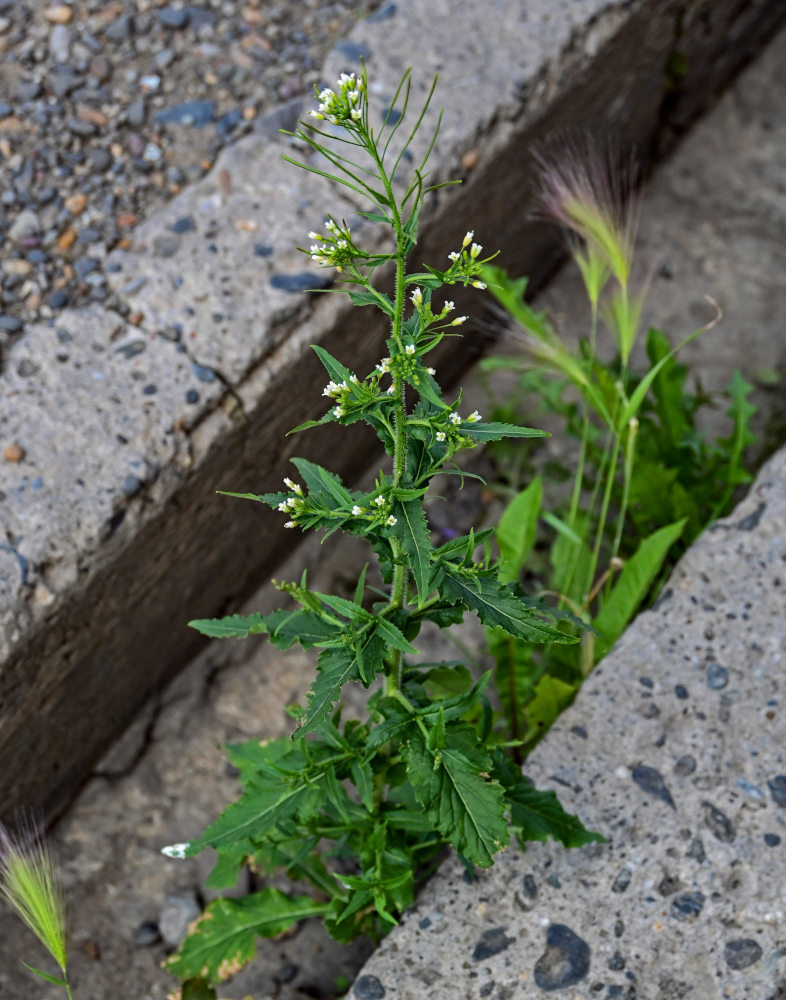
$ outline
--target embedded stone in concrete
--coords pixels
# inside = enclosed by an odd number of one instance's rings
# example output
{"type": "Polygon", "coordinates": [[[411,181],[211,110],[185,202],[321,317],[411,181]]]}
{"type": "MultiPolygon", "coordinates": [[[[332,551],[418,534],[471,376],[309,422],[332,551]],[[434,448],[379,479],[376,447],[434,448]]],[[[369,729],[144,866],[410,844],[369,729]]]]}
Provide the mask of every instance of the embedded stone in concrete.
{"type": "MultiPolygon", "coordinates": [[[[113,253],[106,266],[126,319],[89,310],[65,312],[53,332],[63,334],[52,361],[51,328],[37,327],[15,346],[2,377],[4,447],[16,446],[25,457],[0,463],[0,491],[13,498],[3,511],[1,631],[6,654],[0,676],[3,717],[0,813],[7,816],[16,805],[35,805],[50,814],[63,806],[105,744],[129,721],[147,694],[189,658],[198,640],[180,624],[237,602],[293,543],[272,528],[279,520],[253,508],[214,503],[216,487],[259,490],[284,476],[293,447],[313,458],[330,449],[337,471],[350,477],[372,457],[370,439],[314,431],[304,442],[284,438],[285,430],[320,411],[321,369],[307,348],[314,341],[370,370],[379,355],[383,329],[365,309],[351,315],[338,297],[291,291],[304,259],[290,247],[318,225],[325,210],[353,219],[357,204],[325,190],[323,181],[280,162],[281,152],[302,155],[296,148],[257,134],[224,151],[211,174],[137,229],[132,250],[113,253]],[[41,365],[46,395],[19,383],[25,362],[41,365]],[[133,468],[122,455],[134,440],[133,468]],[[128,433],[116,427],[125,414],[128,433]]],[[[467,184],[439,193],[426,216],[417,255],[426,262],[443,260],[469,225],[483,225],[482,239],[503,250],[506,267],[543,279],[555,254],[555,235],[524,224],[532,197],[531,147],[557,130],[578,126],[644,145],[704,105],[784,15],[778,4],[721,1],[709,8],[668,0],[598,0],[527,7],[501,0],[492,7],[402,0],[388,16],[364,22],[325,66],[328,80],[364,51],[373,83],[373,113],[381,121],[404,67],[417,64],[413,100],[424,92],[438,68],[445,127],[435,151],[430,181],[463,174],[467,184]],[[664,94],[663,67],[677,48],[692,71],[664,94]]],[[[439,365],[446,379],[465,365],[476,345],[469,337],[458,352],[451,341],[439,365]]],[[[357,227],[371,248],[378,237],[357,227]]]]}
{"type": "Polygon", "coordinates": [[[676,568],[655,608],[639,616],[527,761],[526,771],[538,787],[553,788],[565,806],[609,841],[570,852],[553,843],[528,845],[525,855],[511,849],[499,856],[496,865],[467,884],[460,863],[452,859],[425,887],[417,903],[364,967],[395,1000],[418,1000],[423,994],[419,976],[425,962],[439,977],[429,991],[430,1000],[474,999],[491,979],[500,995],[546,996],[564,988],[571,997],[615,996],[654,1000],[690,995],[705,1000],[775,996],[786,990],[786,952],[782,945],[786,859],[776,850],[786,818],[782,794],[786,716],[782,710],[786,640],[783,614],[786,558],[786,449],[782,449],[761,471],[746,500],[698,540],[676,568]],[[478,942],[502,929],[512,944],[499,954],[490,948],[480,964],[474,961],[478,942]],[[718,690],[705,685],[707,662],[730,663],[728,687],[718,690]],[[661,708],[657,716],[641,713],[645,693],[661,708]],[[760,507],[763,512],[753,531],[739,526],[760,507]],[[651,677],[653,688],[642,690],[640,675],[651,677]],[[689,692],[685,700],[674,694],[679,683],[689,692]],[[696,767],[680,767],[688,754],[696,767]]]}

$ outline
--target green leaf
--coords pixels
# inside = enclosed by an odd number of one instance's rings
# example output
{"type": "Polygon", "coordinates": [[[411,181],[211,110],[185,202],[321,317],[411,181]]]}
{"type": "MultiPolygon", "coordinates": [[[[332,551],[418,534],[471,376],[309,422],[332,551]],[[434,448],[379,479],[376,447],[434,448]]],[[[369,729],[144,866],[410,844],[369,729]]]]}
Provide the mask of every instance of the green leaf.
{"type": "Polygon", "coordinates": [[[317,675],[308,692],[308,708],[299,721],[297,732],[302,735],[313,730],[329,717],[334,705],[340,697],[343,685],[348,681],[358,679],[358,665],[355,651],[349,646],[324,649],[319,658],[317,675]]]}
{"type": "Polygon", "coordinates": [[[234,974],[255,957],[257,936],[272,937],[279,935],[304,919],[325,914],[329,908],[327,903],[318,903],[307,895],[291,897],[277,889],[268,888],[241,899],[220,898],[210,903],[179,950],[165,962],[166,968],[179,978],[203,977],[211,983],[219,982],[234,974]]]}
{"type": "Polygon", "coordinates": [[[319,345],[311,345],[313,350],[317,355],[333,381],[337,383],[348,381],[352,372],[327,351],[319,345]]]}
{"type": "Polygon", "coordinates": [[[390,533],[398,539],[405,553],[416,584],[418,599],[418,606],[422,606],[428,596],[431,571],[430,557],[432,548],[424,510],[419,500],[405,501],[395,500],[393,506],[393,513],[397,520],[390,533]]]}
{"type": "Polygon", "coordinates": [[[23,961],[22,963],[26,969],[38,977],[45,981],[65,988],[68,984],[64,979],[45,972],[23,961]]]}
{"type": "Polygon", "coordinates": [[[445,746],[438,750],[431,750],[420,732],[416,732],[403,749],[409,776],[418,798],[441,835],[451,842],[459,853],[471,863],[488,868],[493,862],[493,855],[508,844],[509,834],[504,814],[503,790],[499,783],[484,777],[490,770],[490,758],[478,745],[474,729],[461,723],[448,726],[445,735],[445,746]]]}
{"type": "Polygon", "coordinates": [[[307,801],[322,798],[316,779],[310,784],[301,783],[290,785],[280,778],[258,777],[247,782],[241,798],[227,807],[223,814],[208,827],[199,839],[188,843],[187,856],[194,856],[207,846],[220,850],[227,848],[243,848],[256,838],[262,838],[278,824],[294,817],[307,801]]]}
{"type": "Polygon", "coordinates": [[[327,506],[332,506],[331,499],[340,505],[349,505],[352,501],[352,495],[344,486],[338,476],[318,465],[302,458],[293,458],[292,462],[297,468],[308,488],[310,495],[316,500],[322,502],[327,506]]]}
{"type": "Polygon", "coordinates": [[[388,296],[373,289],[358,293],[354,292],[347,293],[355,306],[373,305],[379,308],[389,316],[393,318],[394,312],[394,305],[388,296]]]}
{"type": "Polygon", "coordinates": [[[373,773],[370,764],[354,759],[351,764],[352,779],[357,789],[364,807],[371,814],[374,810],[374,804],[373,800],[374,784],[373,773]]]}
{"type": "Polygon", "coordinates": [[[682,519],[657,531],[641,542],[636,552],[626,563],[610,594],[603,602],[602,608],[593,621],[594,626],[600,634],[596,641],[596,659],[600,659],[611,647],[635,614],[660,570],[672,545],[681,535],[686,522],[682,519]]]}
{"type": "Polygon", "coordinates": [[[407,640],[403,633],[387,619],[377,616],[377,629],[381,637],[385,639],[390,646],[404,653],[413,654],[417,654],[418,650],[413,647],[407,640]]]}
{"type": "Polygon", "coordinates": [[[527,729],[525,739],[527,744],[537,742],[548,730],[559,715],[571,702],[578,688],[578,684],[569,684],[553,676],[547,674],[542,676],[535,687],[533,696],[526,708],[527,729]]]}
{"type": "Polygon", "coordinates": [[[263,503],[275,509],[281,502],[286,500],[291,494],[287,492],[281,492],[261,494],[235,492],[220,490],[216,492],[221,495],[244,499],[249,499],[263,503]]]}
{"type": "Polygon", "coordinates": [[[536,477],[529,486],[510,501],[500,519],[496,531],[496,539],[501,558],[500,582],[505,584],[518,579],[533,545],[542,501],[542,485],[539,477],[536,477]]]}
{"type": "Polygon", "coordinates": [[[549,432],[537,429],[522,427],[514,424],[494,422],[490,423],[479,422],[471,423],[465,421],[460,424],[460,433],[481,442],[496,441],[505,438],[540,438],[550,436],[549,432]]]}
{"type": "Polygon", "coordinates": [[[575,643],[577,639],[564,633],[547,623],[542,613],[535,613],[519,600],[508,587],[501,584],[491,575],[483,576],[446,571],[440,589],[445,597],[462,603],[471,610],[475,611],[483,624],[490,626],[499,626],[512,635],[533,642],[575,643]]]}
{"type": "Polygon", "coordinates": [[[520,739],[523,733],[524,710],[532,695],[537,676],[533,647],[528,643],[520,640],[499,628],[486,629],[488,649],[495,662],[494,673],[494,686],[509,725],[511,739],[520,739]]]}
{"type": "Polygon", "coordinates": [[[600,834],[588,831],[577,817],[565,811],[553,791],[539,791],[499,750],[494,753],[494,770],[505,790],[505,798],[510,810],[511,824],[515,829],[522,849],[527,841],[545,842],[549,838],[557,841],[567,848],[577,848],[592,843],[605,843],[607,839],[600,834]]]}
{"type": "Polygon", "coordinates": [[[258,612],[247,616],[237,614],[218,619],[202,619],[189,621],[188,626],[211,638],[244,638],[253,634],[262,634],[268,631],[266,616],[258,612]]]}

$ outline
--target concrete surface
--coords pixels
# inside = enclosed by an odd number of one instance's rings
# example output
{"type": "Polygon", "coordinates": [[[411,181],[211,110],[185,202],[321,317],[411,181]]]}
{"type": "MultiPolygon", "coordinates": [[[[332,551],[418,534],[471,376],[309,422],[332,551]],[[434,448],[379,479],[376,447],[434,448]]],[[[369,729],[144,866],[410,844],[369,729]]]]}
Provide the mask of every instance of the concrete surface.
{"type": "Polygon", "coordinates": [[[350,994],[358,1000],[471,1000],[557,996],[580,1000],[617,997],[629,1000],[765,1000],[786,995],[786,949],[782,932],[786,915],[786,754],[784,592],[786,585],[786,452],[784,448],[762,469],[746,500],[697,541],[675,570],[655,608],[639,616],[525,764],[537,787],[555,789],[564,805],[610,842],[572,851],[551,844],[504,851],[493,868],[469,882],[454,857],[428,882],[416,904],[363,968],[350,994]]]}
{"type": "MultiPolygon", "coordinates": [[[[2,377],[2,574],[0,588],[0,703],[2,707],[0,816],[23,804],[53,815],[66,804],[97,755],[133,716],[145,699],[194,653],[198,641],[179,624],[234,602],[271,569],[291,543],[270,530],[275,518],[217,503],[211,493],[217,486],[259,489],[282,478],[291,448],[316,456],[329,447],[337,469],[351,477],[368,459],[368,439],[334,442],[329,433],[283,443],[282,431],[319,409],[320,370],[307,347],[323,341],[339,353],[350,344],[361,368],[378,355],[368,313],[349,317],[337,297],[305,297],[275,286],[305,269],[292,248],[327,209],[351,211],[312,178],[280,163],[281,144],[260,135],[224,151],[211,174],[139,228],[133,250],[114,256],[116,287],[128,308],[128,318],[87,310],[62,315],[55,328],[32,327],[15,347],[2,377]],[[26,359],[39,366],[38,388],[25,384],[26,359]]],[[[435,200],[419,250],[425,260],[441,260],[470,221],[483,223],[511,268],[543,276],[554,236],[521,225],[528,203],[527,161],[533,141],[572,125],[608,132],[647,147],[701,108],[786,14],[780,4],[722,2],[709,7],[673,0],[533,4],[504,0],[480,7],[408,0],[361,26],[328,62],[326,77],[366,56],[380,110],[405,64],[418,64],[417,92],[439,68],[446,126],[434,160],[435,177],[471,172],[465,185],[435,200]],[[664,83],[664,67],[677,50],[689,71],[664,83]]],[[[441,364],[446,377],[460,369],[468,358],[453,351],[441,364]]]]}

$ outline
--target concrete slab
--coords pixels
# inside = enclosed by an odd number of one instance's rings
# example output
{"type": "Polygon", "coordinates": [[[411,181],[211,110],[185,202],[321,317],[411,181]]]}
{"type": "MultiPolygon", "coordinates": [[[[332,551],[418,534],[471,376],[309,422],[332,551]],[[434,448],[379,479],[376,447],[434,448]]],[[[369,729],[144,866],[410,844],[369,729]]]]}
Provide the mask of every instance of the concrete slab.
{"type": "MultiPolygon", "coordinates": [[[[280,287],[304,269],[291,249],[329,207],[315,178],[281,167],[278,148],[262,134],[225,151],[211,175],[138,230],[135,248],[112,259],[123,315],[63,314],[56,328],[35,327],[15,347],[2,376],[2,447],[3,530],[0,629],[6,654],[0,677],[0,752],[9,763],[0,782],[0,816],[20,805],[34,805],[51,815],[63,807],[99,753],[155,689],[192,655],[198,641],[180,623],[234,603],[292,546],[260,512],[215,503],[215,488],[260,489],[284,476],[291,448],[313,456],[330,449],[336,468],[350,477],[370,459],[368,438],[313,434],[306,442],[282,442],[285,429],[319,411],[322,376],[307,347],[318,341],[370,368],[379,353],[367,310],[349,316],[335,297],[307,297],[280,287]],[[27,359],[43,373],[37,389],[24,384],[27,359]],[[133,355],[138,337],[146,352],[133,355]],[[58,328],[73,340],[57,341],[58,328]]],[[[435,178],[464,172],[468,183],[435,199],[418,252],[424,260],[441,260],[469,224],[484,225],[510,268],[543,277],[552,259],[554,235],[522,224],[530,201],[532,144],[559,129],[581,126],[647,146],[711,101],[716,86],[731,75],[786,14],[779,4],[718,2],[711,9],[675,0],[535,4],[504,0],[480,8],[412,0],[388,6],[358,29],[326,66],[327,78],[366,55],[380,110],[406,64],[418,64],[417,89],[423,91],[432,69],[440,69],[446,127],[434,163],[435,178]],[[664,67],[676,51],[690,72],[664,89],[664,67]]],[[[458,371],[470,356],[453,352],[441,362],[446,377],[458,371]]],[[[331,196],[333,212],[351,211],[331,196]]]]}
{"type": "Polygon", "coordinates": [[[493,868],[469,882],[456,858],[448,862],[424,889],[417,903],[364,967],[350,994],[358,1000],[466,1000],[557,995],[583,1000],[592,998],[738,1000],[781,996],[786,990],[786,950],[783,946],[786,873],[786,716],[783,711],[786,644],[783,621],[786,580],[786,450],[781,450],[761,471],[748,497],[726,518],[703,535],[677,567],[655,608],[641,615],[583,686],[579,695],[527,761],[526,771],[538,787],[555,789],[565,806],[610,842],[570,852],[552,844],[505,851],[493,868]]]}

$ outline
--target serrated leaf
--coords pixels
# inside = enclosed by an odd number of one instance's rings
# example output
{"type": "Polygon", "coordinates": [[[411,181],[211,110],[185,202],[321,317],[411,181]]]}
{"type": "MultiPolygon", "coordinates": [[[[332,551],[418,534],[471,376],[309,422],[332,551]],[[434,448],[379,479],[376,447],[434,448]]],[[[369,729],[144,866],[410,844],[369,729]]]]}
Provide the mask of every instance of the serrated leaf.
{"type": "Polygon", "coordinates": [[[518,579],[534,543],[536,531],[542,500],[542,483],[537,476],[528,487],[511,500],[505,509],[498,523],[495,535],[501,558],[500,582],[505,584],[518,579]]]}
{"type": "Polygon", "coordinates": [[[506,801],[510,809],[511,825],[515,828],[518,840],[523,848],[526,841],[544,842],[548,839],[556,840],[568,848],[577,848],[592,843],[606,843],[606,838],[599,833],[588,831],[577,816],[567,813],[563,808],[554,792],[550,790],[542,791],[536,789],[531,781],[522,774],[519,769],[503,756],[500,751],[496,751],[494,757],[494,771],[504,787],[506,801]]]}
{"type": "Polygon", "coordinates": [[[263,503],[274,509],[291,495],[290,493],[281,491],[273,493],[258,494],[245,492],[237,492],[220,490],[216,492],[220,495],[244,499],[249,499],[263,503]]]}
{"type": "Polygon", "coordinates": [[[415,581],[418,597],[418,605],[422,606],[428,596],[431,570],[430,557],[432,548],[424,510],[419,500],[405,501],[396,500],[393,504],[393,512],[397,520],[390,533],[400,542],[405,553],[415,581]]]}
{"type": "Polygon", "coordinates": [[[371,289],[363,292],[348,292],[349,296],[354,305],[359,306],[372,305],[378,307],[390,317],[394,316],[394,305],[391,301],[388,296],[383,293],[371,289]]]}
{"type": "Polygon", "coordinates": [[[438,831],[471,863],[488,868],[493,862],[493,855],[507,845],[509,838],[508,828],[504,813],[503,789],[499,783],[483,776],[491,769],[489,756],[478,747],[474,729],[460,724],[447,727],[444,748],[434,751],[429,749],[419,731],[403,748],[409,776],[418,798],[438,831]]]}
{"type": "Polygon", "coordinates": [[[204,883],[206,887],[213,889],[230,889],[236,885],[239,873],[248,854],[245,850],[239,850],[233,851],[225,849],[218,857],[216,863],[204,883]]]}
{"type": "Polygon", "coordinates": [[[385,639],[392,647],[404,653],[413,654],[417,654],[418,651],[409,643],[403,633],[398,628],[385,618],[377,616],[377,629],[381,637],[385,639]]]}
{"type": "Polygon", "coordinates": [[[291,897],[277,889],[268,888],[241,899],[220,898],[210,903],[179,950],[165,962],[166,968],[179,978],[202,977],[213,983],[219,982],[234,974],[255,957],[257,936],[274,937],[304,919],[325,914],[329,908],[327,903],[319,903],[306,895],[291,897]]]}
{"type": "Polygon", "coordinates": [[[337,383],[348,381],[352,371],[348,369],[325,349],[318,345],[311,345],[313,350],[317,355],[333,381],[337,383]]]}
{"type": "Polygon", "coordinates": [[[532,612],[517,598],[509,588],[497,582],[495,577],[466,574],[446,570],[440,589],[445,597],[462,603],[471,610],[475,611],[483,624],[490,626],[499,626],[512,635],[533,642],[573,643],[577,641],[575,637],[567,635],[546,622],[542,616],[532,612]]]}
{"type": "Polygon", "coordinates": [[[352,761],[351,766],[352,779],[364,806],[369,813],[373,812],[374,804],[373,800],[374,786],[373,773],[370,764],[361,761],[356,758],[352,761]]]}
{"type": "Polygon", "coordinates": [[[460,434],[481,442],[496,441],[505,438],[538,438],[550,436],[548,432],[536,429],[523,427],[513,424],[497,422],[484,423],[484,422],[471,423],[464,421],[460,426],[460,434]]]}
{"type": "Polygon", "coordinates": [[[681,535],[687,520],[683,519],[658,530],[642,541],[636,552],[626,563],[610,594],[603,602],[602,608],[593,621],[594,626],[600,634],[596,641],[596,658],[600,659],[612,646],[636,612],[660,570],[672,545],[681,535]]]}
{"type": "Polygon", "coordinates": [[[310,798],[321,798],[317,779],[310,784],[298,784],[290,785],[281,779],[257,778],[247,782],[241,798],[228,806],[222,815],[209,826],[198,840],[190,841],[186,856],[194,856],[207,846],[217,849],[244,847],[256,838],[262,838],[278,824],[294,817],[310,798]]]}
{"type": "Polygon", "coordinates": [[[247,616],[237,614],[218,619],[201,619],[189,621],[188,626],[211,638],[244,638],[250,635],[266,633],[268,629],[266,621],[267,616],[257,612],[247,616]]]}
{"type": "Polygon", "coordinates": [[[352,496],[343,484],[338,476],[315,463],[302,458],[293,458],[292,461],[298,470],[313,498],[327,502],[331,498],[340,505],[351,504],[352,496]]]}

